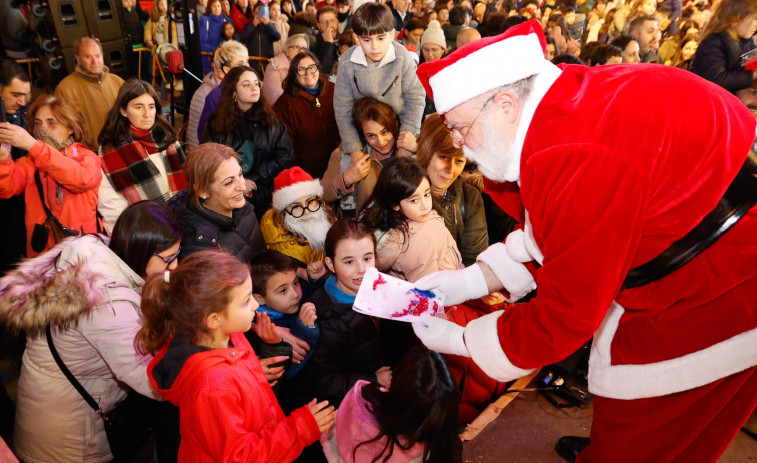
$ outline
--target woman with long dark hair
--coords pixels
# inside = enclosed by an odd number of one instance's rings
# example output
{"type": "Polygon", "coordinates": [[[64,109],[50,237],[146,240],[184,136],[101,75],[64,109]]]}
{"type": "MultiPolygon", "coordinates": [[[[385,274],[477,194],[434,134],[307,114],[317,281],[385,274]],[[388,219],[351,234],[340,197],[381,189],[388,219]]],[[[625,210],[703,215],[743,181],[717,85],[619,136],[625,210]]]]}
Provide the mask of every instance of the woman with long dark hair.
{"type": "Polygon", "coordinates": [[[273,106],[273,110],[285,126],[294,146],[295,164],[302,168],[314,178],[321,178],[325,172],[331,152],[339,146],[339,134],[335,118],[333,105],[334,85],[326,76],[319,71],[320,64],[317,57],[311,51],[304,51],[295,56],[291,63],[287,77],[283,84],[284,93],[273,106]]]}
{"type": "Polygon", "coordinates": [[[252,200],[258,220],[270,207],[273,190],[273,180],[281,171],[294,165],[294,155],[290,139],[283,124],[277,119],[261,92],[262,85],[257,72],[246,65],[231,70],[224,79],[218,109],[208,120],[207,128],[202,141],[219,143],[233,148],[240,156],[239,161],[245,178],[248,191],[252,191],[252,200]]]}
{"type": "Polygon", "coordinates": [[[723,0],[713,7],[709,20],[705,23],[700,35],[700,41],[692,62],[690,68],[692,72],[734,93],[751,87],[757,78],[757,71],[746,70],[741,58],[742,55],[757,48],[757,43],[753,37],[757,24],[757,0],[723,0]]]}
{"type": "Polygon", "coordinates": [[[187,186],[182,168],[184,153],[173,128],[161,113],[161,104],[153,87],[146,82],[136,79],[129,79],[120,89],[115,102],[107,115],[106,122],[98,137],[104,177],[100,185],[98,209],[103,218],[105,230],[110,233],[119,215],[128,205],[144,200],[166,201],[187,186]]]}
{"type": "Polygon", "coordinates": [[[394,158],[398,147],[403,147],[410,151],[416,151],[416,139],[407,133],[399,134],[399,119],[390,106],[367,96],[355,102],[352,115],[353,125],[361,136],[364,147],[362,156],[353,158],[348,154],[343,153],[341,147],[332,152],[327,169],[320,182],[324,188],[324,200],[330,202],[338,201],[342,216],[353,218],[373,191],[382,166],[394,158]]]}

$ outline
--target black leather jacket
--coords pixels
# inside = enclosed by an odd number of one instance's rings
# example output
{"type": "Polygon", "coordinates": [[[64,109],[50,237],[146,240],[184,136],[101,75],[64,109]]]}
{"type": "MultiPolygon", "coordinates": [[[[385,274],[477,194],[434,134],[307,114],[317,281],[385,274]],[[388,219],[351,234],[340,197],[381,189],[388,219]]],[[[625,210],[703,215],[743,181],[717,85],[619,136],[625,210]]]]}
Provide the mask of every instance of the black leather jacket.
{"type": "Polygon", "coordinates": [[[252,202],[255,207],[255,212],[259,220],[271,206],[274,178],[283,170],[294,166],[294,153],[290,138],[283,124],[277,121],[271,128],[263,127],[260,123],[243,118],[235,130],[227,133],[215,133],[209,123],[207,126],[201,142],[214,142],[228,146],[239,152],[246,140],[251,142],[253,148],[251,166],[245,176],[255,182],[257,189],[253,194],[252,202]]]}

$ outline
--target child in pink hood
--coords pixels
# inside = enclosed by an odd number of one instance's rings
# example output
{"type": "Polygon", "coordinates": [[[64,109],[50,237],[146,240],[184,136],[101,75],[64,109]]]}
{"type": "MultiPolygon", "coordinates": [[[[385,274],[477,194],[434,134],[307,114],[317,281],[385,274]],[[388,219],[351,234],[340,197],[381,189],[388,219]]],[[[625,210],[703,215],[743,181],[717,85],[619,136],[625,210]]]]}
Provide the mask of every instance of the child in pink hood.
{"type": "Polygon", "coordinates": [[[359,380],[347,394],[337,412],[335,428],[327,433],[323,433],[321,441],[329,463],[413,463],[430,462],[449,463],[462,461],[462,443],[457,435],[456,426],[459,395],[454,382],[440,354],[416,345],[402,358],[394,371],[391,386],[388,390],[376,383],[359,380]]]}

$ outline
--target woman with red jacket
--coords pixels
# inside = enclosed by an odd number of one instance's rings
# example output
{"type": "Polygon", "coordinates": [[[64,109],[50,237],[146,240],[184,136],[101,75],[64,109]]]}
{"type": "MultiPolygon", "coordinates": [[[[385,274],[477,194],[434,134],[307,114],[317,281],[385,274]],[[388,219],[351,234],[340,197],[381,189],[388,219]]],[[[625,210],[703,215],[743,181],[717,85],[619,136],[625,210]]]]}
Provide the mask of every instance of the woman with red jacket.
{"type": "Polygon", "coordinates": [[[31,257],[53,247],[55,243],[51,232],[47,237],[38,234],[41,240],[32,244],[35,229],[44,230],[47,215],[43,206],[35,177],[39,177],[46,206],[62,225],[77,232],[94,233],[98,231],[96,212],[99,185],[101,181],[100,160],[90,149],[92,142],[84,130],[83,117],[78,109],[63,99],[44,94],[36,100],[29,110],[28,123],[30,133],[20,127],[7,123],[0,123],[0,142],[28,150],[28,155],[15,161],[9,155],[9,151],[0,147],[0,198],[8,198],[25,193],[25,221],[27,232],[27,256],[31,257]]]}

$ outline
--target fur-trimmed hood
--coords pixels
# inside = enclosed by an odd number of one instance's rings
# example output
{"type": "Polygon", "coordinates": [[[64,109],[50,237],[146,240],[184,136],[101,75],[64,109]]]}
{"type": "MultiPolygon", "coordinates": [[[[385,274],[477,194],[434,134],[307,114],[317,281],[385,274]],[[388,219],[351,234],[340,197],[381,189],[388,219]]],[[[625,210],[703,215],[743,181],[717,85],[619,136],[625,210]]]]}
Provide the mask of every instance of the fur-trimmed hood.
{"type": "Polygon", "coordinates": [[[108,240],[105,236],[87,235],[79,238],[67,239],[42,255],[26,260],[0,280],[0,324],[15,331],[26,330],[28,335],[34,336],[40,334],[47,325],[64,329],[77,322],[80,317],[91,313],[93,309],[118,299],[118,287],[139,292],[145,281],[108,248],[108,240]]]}

